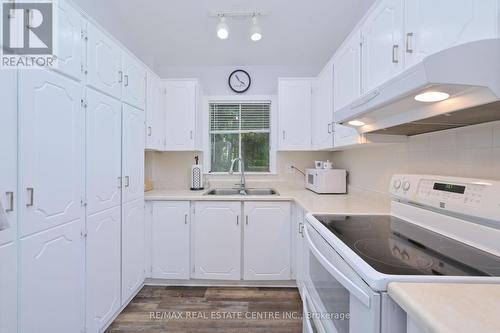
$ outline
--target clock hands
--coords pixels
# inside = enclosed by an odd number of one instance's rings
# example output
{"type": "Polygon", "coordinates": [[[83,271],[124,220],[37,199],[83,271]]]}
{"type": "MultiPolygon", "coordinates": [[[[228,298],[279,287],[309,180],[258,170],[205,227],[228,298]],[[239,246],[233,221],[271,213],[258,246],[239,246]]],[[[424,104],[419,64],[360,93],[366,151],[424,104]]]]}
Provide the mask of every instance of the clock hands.
{"type": "Polygon", "coordinates": [[[240,80],[240,79],[236,73],[235,76],[240,83],[241,83],[240,87],[243,86],[247,86],[245,85],[247,84],[240,80]]]}

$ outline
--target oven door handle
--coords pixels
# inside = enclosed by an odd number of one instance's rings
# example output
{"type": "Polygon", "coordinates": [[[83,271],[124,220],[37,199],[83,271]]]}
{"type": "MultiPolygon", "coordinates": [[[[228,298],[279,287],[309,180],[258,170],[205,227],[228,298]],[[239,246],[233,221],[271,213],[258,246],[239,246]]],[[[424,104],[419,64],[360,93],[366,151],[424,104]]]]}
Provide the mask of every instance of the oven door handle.
{"type": "Polygon", "coordinates": [[[304,229],[304,233],[309,247],[311,251],[317,259],[328,272],[340,283],[361,302],[368,307],[370,307],[370,296],[367,294],[347,277],[337,268],[328,261],[325,257],[317,248],[310,237],[308,230],[308,224],[304,229]]]}

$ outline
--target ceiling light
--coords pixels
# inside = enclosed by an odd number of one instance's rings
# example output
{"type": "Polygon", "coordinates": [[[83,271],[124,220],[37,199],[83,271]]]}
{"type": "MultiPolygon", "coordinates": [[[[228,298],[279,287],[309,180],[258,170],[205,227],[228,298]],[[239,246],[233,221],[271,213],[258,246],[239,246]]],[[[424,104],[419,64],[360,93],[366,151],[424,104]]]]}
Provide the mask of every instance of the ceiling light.
{"type": "Polygon", "coordinates": [[[262,39],[262,30],[258,24],[257,21],[257,17],[254,15],[252,18],[252,26],[250,32],[251,33],[250,37],[252,41],[258,41],[262,39]]]}
{"type": "Polygon", "coordinates": [[[353,120],[348,122],[349,125],[358,127],[366,125],[365,124],[365,123],[361,121],[357,120],[353,120]]]}
{"type": "Polygon", "coordinates": [[[227,24],[226,25],[226,20],[224,16],[221,16],[221,19],[219,24],[218,24],[216,29],[218,38],[223,40],[228,38],[229,34],[229,28],[227,24]]]}
{"type": "Polygon", "coordinates": [[[428,91],[430,92],[425,92],[417,95],[416,97],[415,95],[415,100],[421,102],[429,103],[442,101],[447,99],[451,96],[448,94],[443,92],[433,91],[428,91]]]}

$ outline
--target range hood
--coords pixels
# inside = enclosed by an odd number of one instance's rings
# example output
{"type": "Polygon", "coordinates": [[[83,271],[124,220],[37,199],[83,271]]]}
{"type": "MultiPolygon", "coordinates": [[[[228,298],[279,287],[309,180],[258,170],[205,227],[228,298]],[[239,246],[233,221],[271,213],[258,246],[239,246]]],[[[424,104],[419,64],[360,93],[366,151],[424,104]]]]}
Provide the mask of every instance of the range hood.
{"type": "Polygon", "coordinates": [[[354,127],[348,122],[362,124],[356,128],[359,133],[371,133],[409,136],[470,125],[500,120],[500,39],[489,39],[465,44],[450,48],[429,56],[420,63],[406,70],[374,90],[366,94],[356,101],[336,112],[337,123],[354,127]],[[415,96],[430,91],[450,94],[450,98],[439,102],[427,103],[415,101],[415,96]]]}

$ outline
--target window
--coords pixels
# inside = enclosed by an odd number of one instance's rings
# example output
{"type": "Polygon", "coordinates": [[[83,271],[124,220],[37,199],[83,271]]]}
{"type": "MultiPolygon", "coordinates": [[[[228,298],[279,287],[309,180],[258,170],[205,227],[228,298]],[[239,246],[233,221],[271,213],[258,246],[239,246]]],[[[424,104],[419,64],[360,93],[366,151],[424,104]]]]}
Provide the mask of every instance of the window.
{"type": "MultiPolygon", "coordinates": [[[[209,126],[211,165],[211,172],[228,172],[233,159],[240,157],[244,160],[244,172],[270,172],[270,102],[257,102],[231,103],[210,103],[210,117],[209,126]]],[[[235,165],[235,172],[240,171],[238,162],[238,170],[235,165]]]]}

